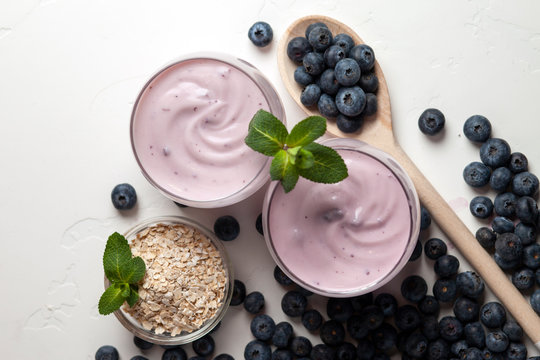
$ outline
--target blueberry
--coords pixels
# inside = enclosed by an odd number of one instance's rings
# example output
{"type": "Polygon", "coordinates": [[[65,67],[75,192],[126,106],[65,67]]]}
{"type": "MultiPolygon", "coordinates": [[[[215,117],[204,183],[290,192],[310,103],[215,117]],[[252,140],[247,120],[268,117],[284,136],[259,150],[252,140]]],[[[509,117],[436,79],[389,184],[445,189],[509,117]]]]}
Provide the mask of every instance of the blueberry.
{"type": "Polygon", "coordinates": [[[336,95],[335,102],[338,109],[343,115],[350,116],[357,116],[362,112],[365,107],[367,100],[366,96],[363,90],[357,86],[352,87],[342,87],[336,95]]]}
{"type": "MultiPolygon", "coordinates": [[[[161,360],[187,360],[188,358],[186,351],[182,348],[180,347],[176,347],[174,348],[166,349],[163,353],[161,360]]],[[[220,358],[220,360],[227,360],[229,359],[220,358]]]]}
{"type": "Polygon", "coordinates": [[[294,283],[281,269],[277,264],[274,268],[273,275],[274,278],[280,285],[287,286],[293,285],[294,283]]]}
{"type": "Polygon", "coordinates": [[[271,339],[274,333],[275,329],[275,323],[273,319],[268,315],[262,314],[256,316],[251,320],[250,327],[251,332],[255,338],[259,340],[266,341],[271,339]]]}
{"type": "Polygon", "coordinates": [[[442,339],[436,339],[428,344],[427,357],[428,359],[433,360],[439,360],[448,359],[448,357],[450,352],[448,343],[442,339]]]}
{"type": "Polygon", "coordinates": [[[306,308],[307,304],[307,298],[299,292],[295,290],[291,290],[284,294],[281,301],[281,307],[283,312],[287,315],[291,317],[298,317],[302,315],[306,308]]]}
{"type": "Polygon", "coordinates": [[[388,293],[379,293],[374,300],[374,304],[380,308],[383,313],[384,317],[392,317],[396,313],[398,305],[397,300],[392,294],[388,293]]]}
{"type": "Polygon", "coordinates": [[[432,238],[428,240],[427,240],[424,245],[424,252],[427,257],[433,260],[439,259],[438,258],[443,255],[446,255],[447,251],[447,247],[445,243],[445,242],[438,238],[432,238]]]}
{"type": "Polygon", "coordinates": [[[294,360],[294,355],[291,350],[285,349],[276,349],[276,350],[272,352],[272,356],[271,359],[274,360],[294,360]]]}
{"type": "Polygon", "coordinates": [[[360,68],[357,62],[350,58],[344,58],[336,63],[334,70],[334,74],[338,82],[342,85],[348,87],[352,86],[357,83],[360,78],[361,74],[360,68]]]}
{"type": "Polygon", "coordinates": [[[374,305],[368,305],[361,310],[360,315],[364,320],[364,324],[369,330],[373,330],[379,327],[384,321],[384,315],[382,311],[378,306],[374,305]]]}
{"type": "Polygon", "coordinates": [[[475,235],[476,239],[477,239],[481,246],[487,250],[490,250],[494,248],[495,243],[496,239],[496,235],[490,228],[486,227],[481,227],[476,231],[475,235]]]}
{"type": "Polygon", "coordinates": [[[503,166],[505,166],[510,158],[511,152],[510,146],[505,140],[498,138],[491,138],[482,144],[480,151],[480,156],[481,160],[484,164],[493,168],[497,168],[503,166]]]}
{"type": "Polygon", "coordinates": [[[363,116],[369,116],[374,115],[377,111],[378,107],[377,100],[377,96],[373,93],[366,93],[366,104],[362,113],[363,116]]]}
{"type": "Polygon", "coordinates": [[[302,287],[297,284],[295,284],[295,290],[299,292],[302,295],[306,297],[313,295],[313,292],[302,287]]]}
{"type": "Polygon", "coordinates": [[[511,171],[506,167],[499,167],[494,170],[491,175],[489,182],[491,188],[496,191],[501,192],[505,191],[509,186],[512,180],[513,175],[511,171]]]}
{"type": "Polygon", "coordinates": [[[340,33],[340,34],[335,35],[333,39],[333,44],[339,46],[344,51],[346,56],[347,56],[350,51],[355,45],[354,41],[350,35],[344,33],[340,33]]]}
{"type": "Polygon", "coordinates": [[[418,308],[422,314],[427,315],[438,315],[440,310],[440,305],[438,300],[432,295],[426,295],[418,304],[418,308]]]}
{"type": "MultiPolygon", "coordinates": [[[[530,297],[530,303],[535,312],[540,315],[540,289],[536,289],[530,297]]],[[[538,275],[537,277],[538,280],[538,275]]],[[[538,274],[538,270],[537,273],[538,274]]]]}
{"type": "Polygon", "coordinates": [[[473,115],[466,120],[463,127],[463,131],[465,136],[470,140],[476,142],[485,142],[491,135],[491,125],[488,119],[481,115],[473,115]]]}
{"type": "Polygon", "coordinates": [[[455,298],[457,294],[457,287],[454,278],[442,277],[437,279],[433,285],[433,292],[434,296],[439,302],[448,303],[452,302],[455,298]]]}
{"type": "Polygon", "coordinates": [[[272,354],[271,347],[267,344],[259,340],[251,340],[246,346],[244,350],[244,360],[271,360],[271,352],[272,354]]]}
{"type": "Polygon", "coordinates": [[[521,260],[522,255],[523,251],[523,247],[520,238],[516,235],[512,233],[501,233],[498,237],[495,243],[495,248],[496,252],[503,260],[510,261],[521,260]]]}
{"type": "Polygon", "coordinates": [[[234,360],[234,359],[231,355],[226,353],[223,353],[218,355],[212,360],[234,360]]]}
{"type": "Polygon", "coordinates": [[[484,356],[482,350],[479,349],[475,347],[469,347],[465,352],[461,358],[463,360],[484,360],[484,356]]]}
{"type": "Polygon", "coordinates": [[[345,133],[353,133],[359,130],[362,126],[364,122],[363,115],[360,115],[352,117],[347,116],[340,113],[336,119],[336,124],[339,130],[345,133]]]}
{"type": "Polygon", "coordinates": [[[289,347],[293,354],[297,356],[298,357],[308,357],[312,349],[312,345],[310,340],[308,338],[301,336],[297,336],[292,339],[290,343],[289,347]]]}
{"type": "Polygon", "coordinates": [[[211,335],[206,335],[196,340],[192,343],[192,347],[194,351],[197,355],[205,357],[213,353],[215,349],[215,342],[211,335]]]}
{"type": "Polygon", "coordinates": [[[477,321],[479,317],[480,306],[476,300],[469,298],[465,296],[459,296],[455,301],[453,307],[453,311],[455,316],[463,323],[467,323],[477,321]]]}
{"type": "Polygon", "coordinates": [[[372,360],[375,355],[375,351],[376,351],[374,344],[368,339],[362,339],[358,341],[357,348],[357,359],[360,360],[372,360]]]}
{"type": "Polygon", "coordinates": [[[489,183],[489,180],[491,175],[491,171],[489,167],[480,162],[470,162],[464,169],[463,172],[463,177],[465,182],[469,185],[473,187],[480,187],[484,186],[489,183]]]}
{"type": "Polygon", "coordinates": [[[325,63],[329,68],[334,68],[338,61],[342,59],[346,58],[346,52],[340,46],[336,45],[332,45],[325,50],[323,57],[324,57],[325,63]]]}
{"type": "Polygon", "coordinates": [[[228,215],[224,215],[217,218],[214,224],[214,232],[219,239],[223,241],[229,241],[233,240],[237,238],[240,232],[240,226],[237,220],[232,216],[228,215]]]}
{"type": "Polygon", "coordinates": [[[423,206],[421,206],[421,219],[420,230],[425,230],[430,226],[432,219],[431,221],[431,216],[428,210],[423,206]]]}
{"type": "Polygon", "coordinates": [[[512,192],[519,196],[535,196],[538,190],[539,186],[539,181],[537,177],[533,174],[527,171],[525,171],[515,175],[512,181],[512,192]]]}
{"type": "Polygon", "coordinates": [[[481,308],[480,313],[480,320],[486,327],[491,328],[498,328],[502,327],[506,320],[506,311],[502,305],[499,302],[493,301],[484,304],[481,308]]]}
{"type": "Polygon", "coordinates": [[[298,66],[294,72],[294,78],[297,83],[303,86],[306,86],[312,83],[314,83],[314,77],[308,73],[306,71],[303,65],[299,66],[298,66]]]}
{"type": "Polygon", "coordinates": [[[418,125],[421,132],[427,135],[431,136],[435,135],[441,131],[444,128],[445,120],[444,114],[440,110],[432,108],[428,108],[421,114],[418,120],[418,125]]]}
{"type": "Polygon", "coordinates": [[[428,340],[422,333],[414,332],[407,337],[405,348],[406,348],[406,353],[414,358],[423,358],[427,352],[428,344],[428,340]]]}
{"type": "Polygon", "coordinates": [[[255,291],[250,293],[245,297],[243,305],[244,305],[245,310],[252,314],[256,314],[260,312],[263,308],[265,304],[265,300],[263,294],[257,291],[255,291]]]}
{"type": "Polygon", "coordinates": [[[234,281],[232,298],[230,304],[230,305],[235,306],[242,304],[244,302],[246,295],[246,289],[245,284],[241,281],[237,279],[234,280],[234,281]]]}
{"type": "Polygon", "coordinates": [[[352,315],[347,321],[346,326],[348,333],[352,338],[357,340],[365,338],[369,334],[369,330],[366,323],[367,319],[359,315],[352,315]]]}
{"type": "Polygon", "coordinates": [[[477,321],[466,324],[463,330],[464,337],[470,347],[483,348],[485,345],[485,332],[484,328],[480,322],[477,321]]]}
{"type": "Polygon", "coordinates": [[[437,275],[441,277],[448,277],[457,274],[459,267],[460,263],[458,259],[453,255],[448,254],[440,256],[435,262],[434,265],[434,270],[437,275]]]}
{"type": "Polygon", "coordinates": [[[310,52],[305,55],[303,59],[303,65],[307,73],[311,75],[318,75],[322,73],[325,68],[324,64],[324,60],[323,56],[319,53],[315,52],[310,52]]]}
{"type": "Polygon", "coordinates": [[[377,328],[371,332],[371,338],[373,342],[376,349],[382,351],[387,351],[392,349],[396,345],[397,339],[397,331],[391,324],[384,322],[377,328]]]}
{"type": "Polygon", "coordinates": [[[501,193],[496,196],[494,202],[494,209],[498,216],[504,216],[510,218],[515,216],[516,210],[516,206],[518,198],[516,195],[510,192],[501,193]]]}
{"type": "Polygon", "coordinates": [[[514,342],[510,342],[509,346],[505,352],[505,359],[508,360],[526,360],[527,356],[527,349],[525,345],[521,343],[514,342]]]}
{"type": "Polygon", "coordinates": [[[523,252],[522,261],[524,265],[530,269],[534,270],[538,268],[540,268],[540,244],[536,243],[534,243],[524,247],[523,252]]]}
{"type": "Polygon", "coordinates": [[[510,341],[518,342],[522,340],[523,336],[523,330],[519,324],[515,321],[510,319],[508,319],[503,326],[502,330],[508,337],[510,341]]]}
{"type": "Polygon", "coordinates": [[[495,262],[501,269],[505,270],[509,270],[517,268],[521,263],[521,259],[517,258],[518,259],[509,260],[502,258],[500,254],[496,252],[493,254],[493,258],[495,262]]]}
{"type": "Polygon", "coordinates": [[[114,207],[119,210],[127,210],[132,209],[135,205],[137,201],[137,197],[135,189],[131,185],[126,183],[122,183],[115,186],[111,193],[111,199],[114,207]]]}
{"type": "Polygon", "coordinates": [[[307,37],[308,41],[315,51],[323,52],[325,50],[332,44],[333,37],[331,31],[327,27],[323,26],[316,26],[310,31],[307,37]]]}
{"type": "Polygon", "coordinates": [[[341,323],[335,320],[328,320],[321,325],[320,332],[320,337],[324,344],[331,346],[337,346],[341,344],[345,338],[345,329],[341,323]]]}
{"type": "Polygon", "coordinates": [[[288,345],[291,338],[293,334],[293,328],[291,324],[285,321],[279,323],[275,326],[275,330],[271,340],[272,340],[272,344],[278,348],[286,348],[288,345]]]}
{"type": "Polygon", "coordinates": [[[315,331],[319,329],[322,324],[323,320],[323,318],[321,314],[318,310],[314,309],[311,309],[306,311],[302,314],[301,321],[305,328],[310,331],[315,331]]]}
{"type": "Polygon", "coordinates": [[[308,25],[305,32],[305,36],[306,40],[309,36],[309,33],[315,28],[320,26],[321,27],[328,28],[328,27],[325,23],[321,22],[316,22],[308,25]]]}
{"type": "Polygon", "coordinates": [[[272,41],[273,37],[273,31],[271,27],[268,23],[262,21],[258,21],[251,26],[248,32],[248,36],[251,41],[255,46],[260,47],[264,47],[268,45],[272,41]]]}
{"type": "Polygon", "coordinates": [[[361,71],[369,71],[373,69],[375,62],[375,55],[373,49],[369,46],[365,44],[361,44],[353,47],[349,52],[348,56],[356,61],[360,67],[361,71]]]}
{"type": "Polygon", "coordinates": [[[456,341],[461,338],[464,330],[462,325],[458,318],[451,316],[445,316],[440,319],[439,323],[440,335],[443,339],[451,342],[456,341]]]}
{"type": "Polygon", "coordinates": [[[497,216],[492,220],[492,224],[491,224],[493,231],[499,234],[506,233],[514,232],[514,225],[513,221],[506,217],[502,216],[497,216]]]}
{"type": "Polygon", "coordinates": [[[439,323],[436,315],[429,315],[429,316],[425,316],[422,321],[421,327],[421,331],[424,336],[430,341],[432,341],[439,338],[439,323]]]}
{"type": "Polygon", "coordinates": [[[517,289],[522,291],[530,289],[534,286],[535,282],[535,274],[534,270],[528,268],[524,268],[516,271],[512,274],[511,280],[513,284],[517,289]]]}
{"type": "Polygon", "coordinates": [[[463,295],[473,299],[478,299],[484,293],[485,285],[483,280],[476,272],[472,271],[464,271],[457,274],[456,279],[456,285],[459,292],[463,295]]]}
{"type": "Polygon", "coordinates": [[[355,312],[359,312],[366,306],[373,304],[374,297],[372,292],[356,296],[351,298],[351,302],[353,306],[355,312]]]}
{"type": "Polygon", "coordinates": [[[427,293],[427,284],[425,280],[421,277],[417,275],[410,275],[404,279],[401,285],[401,293],[404,298],[410,302],[417,303],[425,297],[427,293]]]}
{"type": "Polygon", "coordinates": [[[300,98],[301,103],[306,107],[310,107],[316,104],[317,104],[318,101],[321,94],[321,90],[319,86],[315,84],[310,84],[305,87],[301,93],[300,98]]]}
{"type": "Polygon", "coordinates": [[[490,217],[492,214],[494,206],[492,201],[489,197],[485,196],[476,196],[470,201],[469,207],[471,214],[476,217],[484,219],[490,217]]]}
{"type": "Polygon", "coordinates": [[[408,261],[410,262],[416,260],[421,256],[423,247],[422,246],[420,239],[421,238],[418,238],[414,249],[408,261]]]}
{"type": "Polygon", "coordinates": [[[112,346],[108,345],[104,345],[97,349],[95,356],[95,360],[118,360],[119,358],[119,354],[116,348],[112,346]]]}
{"type": "Polygon", "coordinates": [[[348,298],[329,298],[326,305],[326,312],[330,319],[336,320],[340,322],[346,322],[350,316],[352,316],[354,311],[351,300],[348,298]]]}
{"type": "Polygon", "coordinates": [[[133,341],[137,348],[141,349],[142,350],[147,350],[153,347],[154,344],[150,342],[136,336],[134,336],[133,339],[133,341]]]}
{"type": "Polygon", "coordinates": [[[335,78],[333,69],[325,69],[320,76],[318,82],[319,88],[320,86],[321,91],[329,95],[333,95],[337,94],[338,90],[340,89],[340,85],[335,78]]]}
{"type": "Polygon", "coordinates": [[[415,306],[410,305],[406,304],[408,305],[403,305],[398,308],[394,319],[396,327],[400,330],[405,331],[409,331],[418,328],[421,322],[421,315],[415,306]]]}
{"type": "Polygon", "coordinates": [[[376,93],[378,89],[379,85],[379,81],[378,78],[374,72],[362,72],[358,84],[366,93],[376,93]]]}
{"type": "Polygon", "coordinates": [[[287,54],[290,59],[297,64],[302,64],[303,59],[306,54],[312,52],[313,50],[307,39],[304,37],[295,37],[288,42],[287,49],[287,54]]]}
{"type": "Polygon", "coordinates": [[[528,224],[534,224],[538,215],[538,208],[537,203],[535,199],[529,196],[522,196],[517,200],[516,205],[516,215],[519,220],[523,223],[528,224]]]}
{"type": "Polygon", "coordinates": [[[453,343],[452,344],[450,348],[450,352],[454,355],[460,358],[465,352],[469,347],[469,346],[466,340],[462,339],[457,341],[453,343]]]}
{"type": "Polygon", "coordinates": [[[523,153],[519,152],[515,152],[511,154],[508,165],[509,169],[514,173],[518,173],[529,170],[528,169],[528,160],[527,158],[523,153]]]}
{"type": "Polygon", "coordinates": [[[333,97],[327,94],[323,93],[321,95],[317,104],[318,110],[321,115],[328,118],[334,118],[338,116],[339,114],[339,110],[338,110],[335,102],[333,97]]]}
{"type": "Polygon", "coordinates": [[[310,358],[313,360],[333,360],[334,358],[335,353],[334,349],[324,344],[318,344],[314,346],[313,346],[312,350],[310,354],[310,358]]]}

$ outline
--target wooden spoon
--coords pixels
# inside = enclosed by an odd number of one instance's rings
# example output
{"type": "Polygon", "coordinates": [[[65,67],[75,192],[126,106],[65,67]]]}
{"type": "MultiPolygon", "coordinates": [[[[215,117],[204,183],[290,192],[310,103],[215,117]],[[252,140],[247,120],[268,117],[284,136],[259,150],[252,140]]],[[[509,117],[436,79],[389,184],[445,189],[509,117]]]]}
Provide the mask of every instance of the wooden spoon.
{"type": "MultiPolygon", "coordinates": [[[[376,114],[367,118],[359,132],[354,134],[347,134],[340,131],[332,120],[328,121],[327,128],[329,133],[338,137],[349,137],[356,138],[385,151],[394,157],[405,170],[413,181],[421,202],[429,211],[440,227],[484,280],[487,285],[511,313],[534,343],[536,347],[540,349],[540,318],[534,311],[525,298],[514,286],[488,253],[483,249],[474,236],[435,189],[423,175],[397,143],[392,130],[391,109],[387,85],[379,64],[376,61],[374,70],[379,80],[379,86],[377,94],[378,102],[378,110],[376,114]]],[[[292,38],[299,36],[304,36],[307,26],[315,22],[324,22],[334,35],[340,33],[347,33],[354,39],[356,44],[363,43],[362,39],[350,28],[334,19],[324,16],[306,16],[292,23],[281,38],[278,49],[278,65],[281,76],[289,93],[304,111],[309,115],[320,115],[316,108],[307,108],[299,101],[302,88],[294,81],[294,71],[298,65],[294,64],[287,56],[287,45],[292,38]]]]}

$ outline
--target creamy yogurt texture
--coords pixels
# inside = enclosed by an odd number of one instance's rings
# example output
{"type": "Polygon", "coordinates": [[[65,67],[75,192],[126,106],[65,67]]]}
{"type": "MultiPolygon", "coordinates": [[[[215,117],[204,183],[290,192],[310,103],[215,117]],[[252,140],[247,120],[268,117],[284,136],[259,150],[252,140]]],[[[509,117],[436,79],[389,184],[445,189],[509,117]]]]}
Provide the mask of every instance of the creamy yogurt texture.
{"type": "Polygon", "coordinates": [[[281,186],[277,187],[270,207],[268,222],[272,241],[276,253],[288,271],[307,284],[327,292],[342,292],[356,290],[377,282],[391,272],[406,251],[411,229],[411,215],[409,203],[403,188],[393,172],[382,163],[369,155],[351,150],[338,150],[348,168],[349,176],[338,184],[324,184],[316,183],[300,178],[295,188],[286,195],[281,186]]]}
{"type": "Polygon", "coordinates": [[[267,101],[258,86],[244,72],[229,64],[215,59],[193,59],[178,63],[166,69],[151,81],[142,94],[135,110],[132,129],[133,145],[141,166],[149,177],[162,189],[180,198],[199,201],[208,201],[226,197],[244,188],[263,168],[266,157],[250,149],[244,142],[250,120],[259,109],[270,109],[267,101]]]}

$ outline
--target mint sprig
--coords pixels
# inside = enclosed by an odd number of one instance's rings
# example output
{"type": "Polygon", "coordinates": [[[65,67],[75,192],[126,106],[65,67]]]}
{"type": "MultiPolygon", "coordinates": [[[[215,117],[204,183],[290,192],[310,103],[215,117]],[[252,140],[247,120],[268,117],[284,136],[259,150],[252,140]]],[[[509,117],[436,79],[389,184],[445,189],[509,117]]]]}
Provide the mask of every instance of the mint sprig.
{"type": "Polygon", "coordinates": [[[138,291],[138,283],[143,279],[146,269],[143,259],[139,257],[133,257],[128,243],[124,236],[116,232],[108,237],[108,239],[103,257],[103,265],[106,276],[110,283],[110,285],[102,295],[99,301],[98,306],[99,313],[105,315],[109,314],[120,308],[125,301],[131,306],[135,304],[139,298],[138,291]]]}
{"type": "Polygon", "coordinates": [[[254,150],[268,156],[273,157],[270,168],[271,180],[280,180],[285,192],[291,191],[295,187],[300,175],[312,181],[322,183],[337,183],[348,176],[347,168],[341,156],[333,149],[315,142],[314,141],[326,132],[326,119],[320,116],[310,116],[296,124],[289,134],[284,124],[272,114],[264,110],[259,110],[254,116],[249,124],[248,133],[245,139],[245,143],[254,150]]]}

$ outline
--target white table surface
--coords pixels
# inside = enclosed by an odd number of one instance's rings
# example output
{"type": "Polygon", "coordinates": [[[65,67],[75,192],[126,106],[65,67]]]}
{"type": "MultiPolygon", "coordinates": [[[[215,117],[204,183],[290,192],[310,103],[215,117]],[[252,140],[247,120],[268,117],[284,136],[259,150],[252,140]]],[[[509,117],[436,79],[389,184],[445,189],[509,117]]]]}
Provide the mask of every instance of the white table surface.
{"type": "MultiPolygon", "coordinates": [[[[103,290],[101,258],[107,236],[114,231],[121,232],[145,218],[168,214],[186,214],[211,227],[217,216],[229,214],[238,218],[242,228],[239,239],[227,244],[238,278],[245,282],[249,291],[260,290],[267,296],[266,311],[278,321],[287,319],[278,305],[284,291],[272,278],[273,264],[262,237],[255,231],[254,222],[261,208],[264,189],[235,206],[215,210],[180,209],[150,186],[139,170],[131,152],[128,128],[131,109],[138,91],[149,76],[161,66],[181,54],[203,50],[227,52],[243,58],[262,70],[275,86],[285,105],[290,126],[304,117],[280,81],[276,61],[277,42],[289,24],[303,15],[324,14],[347,23],[374,49],[389,86],[395,134],[400,144],[473,232],[481,223],[469,215],[468,202],[477,192],[465,185],[460,174],[467,163],[478,159],[478,147],[467,140],[462,133],[463,122],[472,114],[483,114],[493,123],[493,136],[506,138],[513,150],[527,154],[532,172],[540,173],[540,149],[538,145],[540,104],[540,3],[535,1],[413,1],[401,2],[312,0],[194,1],[60,0],[1,0],[0,7],[0,161],[2,169],[0,207],[2,230],[0,272],[3,285],[0,299],[2,323],[0,334],[3,359],[93,359],[98,347],[105,344],[117,346],[124,360],[141,353],[133,344],[132,337],[113,316],[98,316],[97,302],[103,290]],[[441,108],[447,119],[444,135],[434,140],[423,135],[417,128],[418,115],[427,107],[441,108]],[[137,189],[139,200],[136,209],[122,214],[113,208],[109,197],[113,186],[127,181],[137,189]],[[247,38],[247,29],[258,19],[271,23],[276,38],[268,49],[257,49],[247,38]]],[[[226,352],[241,360],[244,346],[251,338],[248,315],[242,308],[231,308],[215,337],[218,353],[226,352]]],[[[406,274],[421,273],[433,284],[432,262],[424,258],[410,265],[382,291],[399,292],[399,282],[406,274]]],[[[163,350],[157,347],[144,354],[150,359],[160,359],[163,350]]],[[[294,319],[298,335],[308,334],[294,319]]],[[[429,236],[443,236],[435,225],[429,236]]],[[[463,259],[461,270],[471,268],[463,259]]],[[[529,342],[530,354],[538,355],[529,342]]],[[[316,296],[311,302],[322,303],[316,296]]]]}

